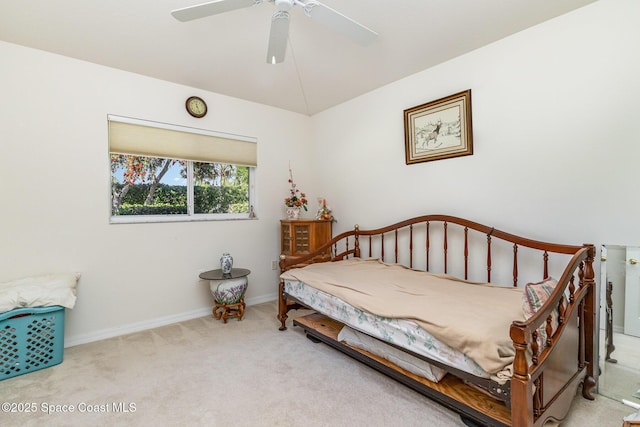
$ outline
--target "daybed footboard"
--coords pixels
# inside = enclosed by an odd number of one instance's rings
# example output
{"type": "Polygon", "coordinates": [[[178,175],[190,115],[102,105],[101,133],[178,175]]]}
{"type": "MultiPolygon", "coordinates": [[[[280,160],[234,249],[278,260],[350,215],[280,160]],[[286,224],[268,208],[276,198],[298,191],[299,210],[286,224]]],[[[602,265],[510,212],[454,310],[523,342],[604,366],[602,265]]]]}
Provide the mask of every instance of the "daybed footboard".
{"type": "MultiPolygon", "coordinates": [[[[518,287],[550,277],[557,278],[557,284],[547,299],[527,321],[513,321],[509,332],[515,351],[512,378],[506,385],[495,387],[494,395],[510,407],[510,413],[496,415],[486,402],[470,403],[472,393],[460,392],[464,384],[455,382],[455,390],[449,390],[446,384],[429,384],[429,380],[420,383],[424,394],[483,423],[491,425],[540,426],[550,419],[559,421],[565,418],[579,385],[585,398],[592,399],[591,391],[595,386],[595,286],[593,264],[595,250],[593,245],[562,245],[527,239],[467,220],[446,215],[426,215],[374,230],[362,230],[357,226],[352,230],[336,236],[316,251],[300,257],[280,257],[281,272],[313,263],[336,261],[354,257],[375,257],[389,263],[400,263],[412,269],[449,274],[464,279],[518,287]],[[535,277],[528,283],[521,277],[535,277]]],[[[281,330],[285,330],[288,310],[302,308],[303,304],[286,294],[282,279],[279,285],[279,302],[278,317],[281,330]]],[[[379,362],[366,355],[355,356],[346,347],[327,338],[322,340],[379,370],[379,362]]],[[[473,380],[453,369],[454,375],[473,384],[473,380]]],[[[487,390],[487,380],[478,381],[478,385],[487,390]]],[[[405,373],[390,375],[399,380],[405,373]]],[[[404,383],[415,388],[413,380],[404,383]]],[[[309,332],[312,325],[304,328],[309,332]]]]}

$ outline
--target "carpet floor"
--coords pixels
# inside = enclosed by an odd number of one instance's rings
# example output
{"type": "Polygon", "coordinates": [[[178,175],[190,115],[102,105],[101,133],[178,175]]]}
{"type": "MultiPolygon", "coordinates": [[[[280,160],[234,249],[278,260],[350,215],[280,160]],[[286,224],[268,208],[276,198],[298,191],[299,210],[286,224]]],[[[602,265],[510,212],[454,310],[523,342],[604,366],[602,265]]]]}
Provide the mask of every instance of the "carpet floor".
{"type": "MultiPolygon", "coordinates": [[[[290,327],[286,332],[278,331],[275,301],[248,307],[243,320],[229,319],[227,325],[209,316],[123,336],[66,348],[62,364],[24,375],[0,381],[0,426],[223,426],[235,424],[250,426],[356,427],[361,426],[463,426],[458,415],[393,380],[323,344],[315,344],[305,338],[301,328],[290,327]]],[[[596,401],[588,401],[578,396],[574,402],[571,415],[561,426],[621,427],[623,417],[635,411],[613,400],[598,395],[596,401]]]]}

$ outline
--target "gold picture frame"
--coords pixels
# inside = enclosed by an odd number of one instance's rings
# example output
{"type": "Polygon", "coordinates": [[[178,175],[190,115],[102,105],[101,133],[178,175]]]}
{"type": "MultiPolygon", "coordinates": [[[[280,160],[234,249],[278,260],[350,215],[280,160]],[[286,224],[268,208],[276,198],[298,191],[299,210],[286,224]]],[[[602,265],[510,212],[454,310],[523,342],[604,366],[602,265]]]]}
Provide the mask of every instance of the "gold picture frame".
{"type": "Polygon", "coordinates": [[[471,89],[414,107],[404,110],[405,142],[406,165],[416,163],[469,155],[473,154],[472,120],[471,111],[471,89]]]}

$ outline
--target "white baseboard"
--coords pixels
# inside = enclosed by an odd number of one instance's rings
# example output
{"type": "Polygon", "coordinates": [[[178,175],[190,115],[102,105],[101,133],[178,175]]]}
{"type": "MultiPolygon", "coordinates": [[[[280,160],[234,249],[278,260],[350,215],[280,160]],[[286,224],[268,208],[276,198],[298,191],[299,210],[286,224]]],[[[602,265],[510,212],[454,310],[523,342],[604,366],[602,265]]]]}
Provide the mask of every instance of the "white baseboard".
{"type": "MultiPolygon", "coordinates": [[[[211,315],[211,306],[193,311],[152,319],[116,328],[111,328],[79,335],[65,337],[64,347],[66,348],[110,338],[150,329],[209,315],[211,315]]],[[[250,298],[245,301],[248,306],[255,305],[276,300],[277,294],[275,293],[253,298],[250,298]]]]}

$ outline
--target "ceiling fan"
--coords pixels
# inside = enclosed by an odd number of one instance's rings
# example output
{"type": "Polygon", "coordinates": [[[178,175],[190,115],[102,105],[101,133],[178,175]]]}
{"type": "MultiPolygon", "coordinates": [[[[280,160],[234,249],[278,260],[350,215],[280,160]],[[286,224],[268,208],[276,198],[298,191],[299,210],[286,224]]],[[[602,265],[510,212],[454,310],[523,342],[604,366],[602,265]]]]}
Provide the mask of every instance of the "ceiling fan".
{"type": "Polygon", "coordinates": [[[267,1],[275,4],[278,10],[273,14],[268,46],[267,63],[275,64],[283,61],[285,56],[289,25],[289,12],[295,5],[300,6],[308,17],[345,36],[358,44],[365,45],[369,44],[377,37],[377,33],[329,7],[315,0],[217,0],[209,2],[174,10],[170,13],[178,20],[184,22],[222,13],[259,4],[267,1]]]}

